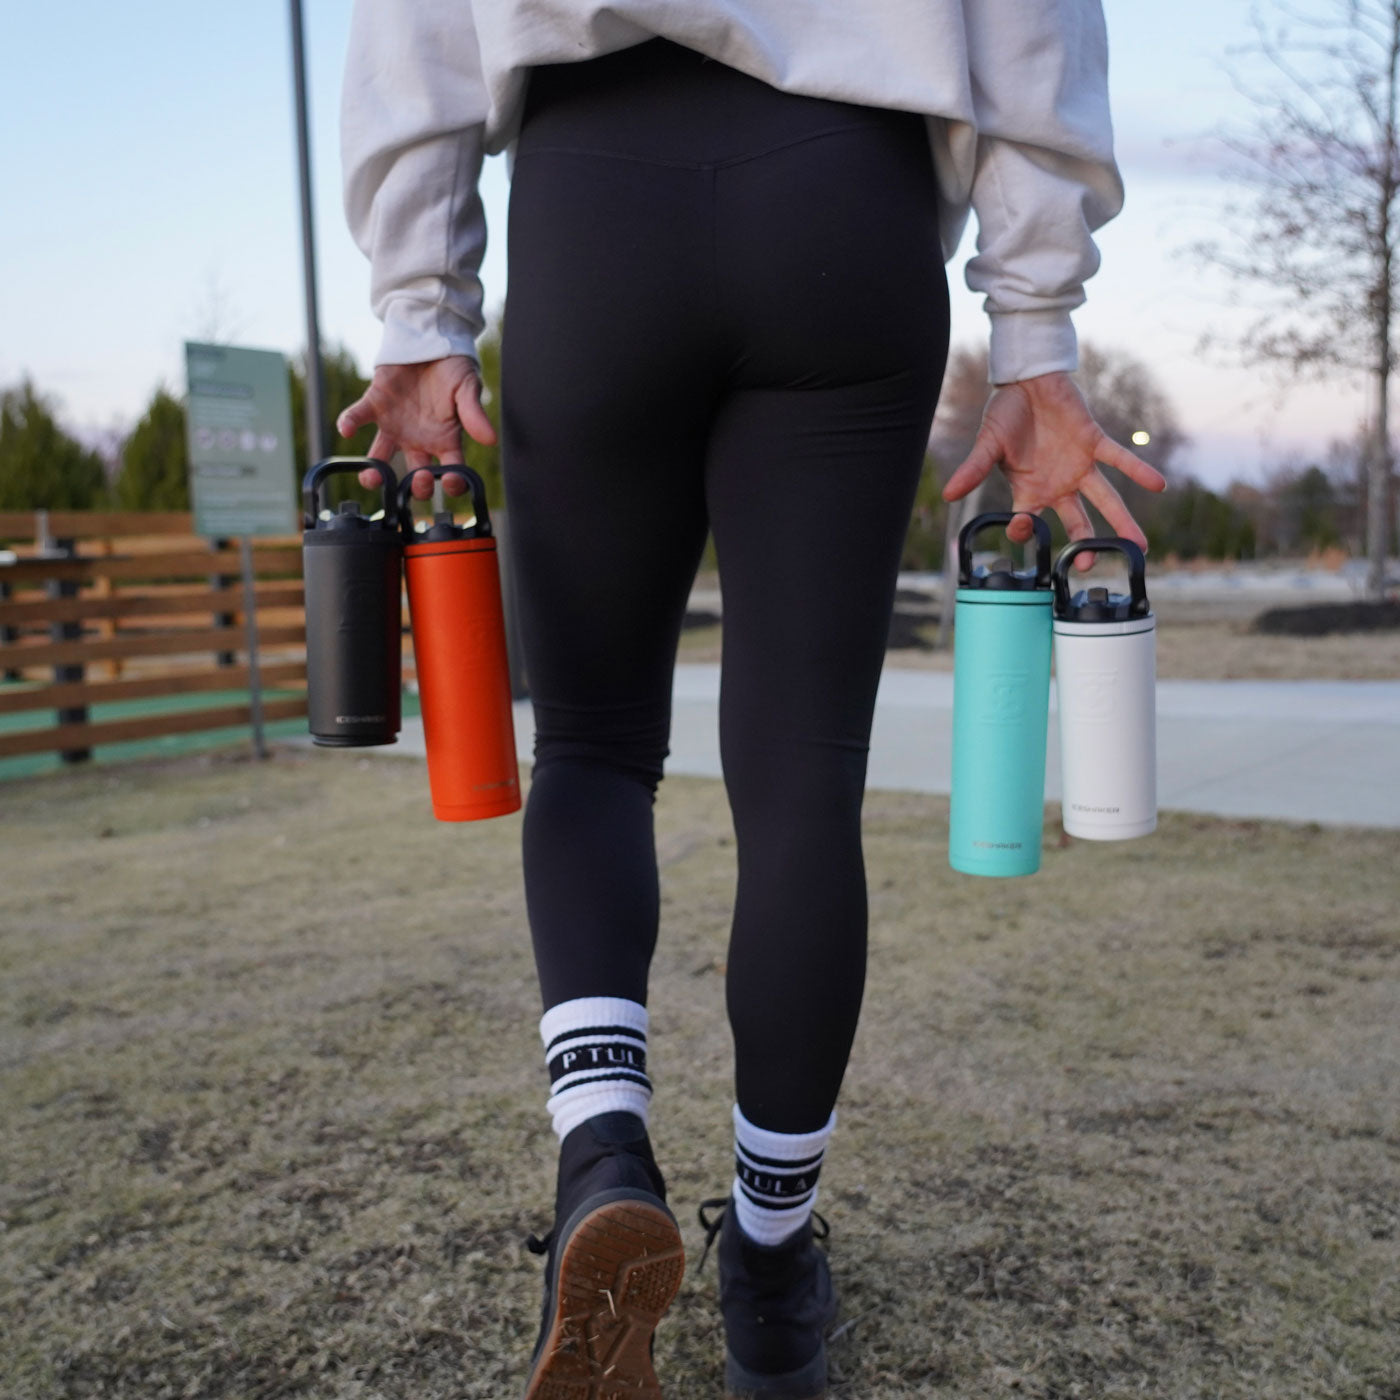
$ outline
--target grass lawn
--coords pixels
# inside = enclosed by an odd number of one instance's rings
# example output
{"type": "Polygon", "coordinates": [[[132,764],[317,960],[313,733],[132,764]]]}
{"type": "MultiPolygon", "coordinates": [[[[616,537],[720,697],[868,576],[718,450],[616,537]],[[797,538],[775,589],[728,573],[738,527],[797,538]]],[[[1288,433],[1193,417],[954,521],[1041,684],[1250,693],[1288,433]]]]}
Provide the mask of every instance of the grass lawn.
{"type": "MultiPolygon", "coordinates": [[[[6,1399],[326,1396],[415,1400],[517,1396],[536,1329],[541,1266],[521,1242],[549,1225],[554,1156],[517,857],[519,817],[462,827],[434,824],[419,762],[285,748],[266,763],[211,754],[5,782],[0,795],[0,1388],[6,1399]]],[[[957,876],[946,868],[946,799],[872,792],[867,803],[872,959],[864,1018],[821,1191],[843,1311],[833,1348],[834,1398],[1039,1396],[1044,1400],[1398,1400],[1400,1387],[1400,834],[1168,816],[1154,837],[1120,845],[1048,842],[1042,874],[1010,884],[957,876]]],[[[730,1073],[722,987],[734,848],[719,784],[671,778],[657,810],[665,907],[652,985],[655,1142],[693,1259],[700,1251],[694,1204],[728,1184],[730,1073]]],[[[690,1274],[657,1340],[658,1371],[674,1400],[722,1394],[714,1262],[690,1274]]]]}

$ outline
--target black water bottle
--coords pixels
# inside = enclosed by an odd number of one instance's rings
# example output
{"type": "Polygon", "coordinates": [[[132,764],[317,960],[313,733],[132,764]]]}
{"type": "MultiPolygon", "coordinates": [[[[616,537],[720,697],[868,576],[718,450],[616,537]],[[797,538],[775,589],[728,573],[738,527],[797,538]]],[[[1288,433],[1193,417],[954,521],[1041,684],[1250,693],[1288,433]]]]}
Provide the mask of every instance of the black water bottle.
{"type": "Polygon", "coordinates": [[[396,478],[388,464],[372,459],[331,458],[309,469],[303,481],[304,516],[303,553],[309,729],[317,745],[346,747],[394,744],[401,725],[401,576],[402,546],[395,495],[396,478]],[[336,473],[358,473],[368,467],[379,471],[383,495],[383,513],[375,518],[364,515],[358,502],[346,500],[335,513],[323,512],[320,497],[325,480],[336,473]]]}

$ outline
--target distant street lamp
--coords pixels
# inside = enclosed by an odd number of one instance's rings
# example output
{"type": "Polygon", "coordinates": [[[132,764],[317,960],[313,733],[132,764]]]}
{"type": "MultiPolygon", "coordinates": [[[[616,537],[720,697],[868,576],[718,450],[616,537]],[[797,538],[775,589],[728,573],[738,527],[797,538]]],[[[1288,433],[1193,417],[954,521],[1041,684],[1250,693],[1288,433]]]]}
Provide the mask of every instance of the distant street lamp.
{"type": "Polygon", "coordinates": [[[1140,428],[1132,433],[1131,438],[1133,445],[1138,446],[1145,446],[1149,444],[1151,440],[1151,436],[1149,432],[1140,428]]]}

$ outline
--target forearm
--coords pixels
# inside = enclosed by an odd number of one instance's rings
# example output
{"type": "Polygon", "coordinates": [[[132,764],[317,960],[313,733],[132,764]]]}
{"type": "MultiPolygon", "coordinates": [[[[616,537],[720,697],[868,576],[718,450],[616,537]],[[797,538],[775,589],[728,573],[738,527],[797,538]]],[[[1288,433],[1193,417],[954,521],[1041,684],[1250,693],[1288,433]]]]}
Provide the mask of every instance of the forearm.
{"type": "Polygon", "coordinates": [[[972,194],[978,225],[977,252],[965,271],[969,287],[984,294],[992,326],[990,367],[992,382],[1005,383],[1078,366],[1071,312],[1084,301],[1084,284],[1100,263],[1092,233],[1122,208],[1122,186],[1113,157],[1107,94],[1107,42],[1098,0],[979,0],[966,6],[979,134],[978,159],[972,194]]]}
{"type": "Polygon", "coordinates": [[[371,261],[371,304],[386,327],[376,363],[419,363],[458,353],[475,357],[475,339],[483,323],[479,270],[487,233],[478,190],[487,104],[470,8],[463,0],[356,0],[347,59],[341,125],[345,212],[353,237],[371,261]]]}

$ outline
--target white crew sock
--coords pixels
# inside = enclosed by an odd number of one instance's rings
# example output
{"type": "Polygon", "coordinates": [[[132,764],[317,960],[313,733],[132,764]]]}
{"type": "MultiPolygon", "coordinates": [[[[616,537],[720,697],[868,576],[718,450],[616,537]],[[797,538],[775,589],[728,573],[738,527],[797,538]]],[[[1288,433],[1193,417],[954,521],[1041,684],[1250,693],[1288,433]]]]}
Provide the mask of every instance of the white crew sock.
{"type": "Polygon", "coordinates": [[[559,1140],[590,1117],[615,1110],[633,1113],[646,1124],[652,1088],[646,1073],[647,1010],[643,1005],[623,998],[589,997],[562,1002],[546,1011],[539,1025],[553,1090],[547,1104],[559,1140]]]}
{"type": "Polygon", "coordinates": [[[764,1129],[749,1122],[736,1103],[734,1111],[736,1174],[733,1186],[734,1207],[743,1233],[758,1244],[771,1245],[781,1243],[809,1220],[817,1195],[817,1183],[826,1147],[837,1120],[834,1111],[825,1127],[807,1134],[786,1134],[764,1129]]]}

